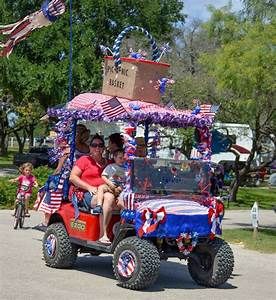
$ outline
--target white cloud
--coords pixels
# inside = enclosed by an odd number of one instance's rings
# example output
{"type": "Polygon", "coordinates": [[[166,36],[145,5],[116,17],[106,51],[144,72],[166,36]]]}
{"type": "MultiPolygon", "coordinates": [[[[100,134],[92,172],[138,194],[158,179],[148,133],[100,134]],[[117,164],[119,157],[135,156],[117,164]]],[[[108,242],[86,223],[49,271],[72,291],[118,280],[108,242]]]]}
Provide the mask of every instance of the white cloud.
{"type": "MultiPolygon", "coordinates": [[[[229,0],[184,0],[184,13],[187,14],[189,19],[192,18],[196,18],[200,19],[204,21],[208,19],[210,15],[206,7],[210,4],[216,7],[217,8],[224,6],[228,4],[229,0]]],[[[232,9],[233,11],[237,11],[241,9],[241,0],[232,0],[232,9]]]]}

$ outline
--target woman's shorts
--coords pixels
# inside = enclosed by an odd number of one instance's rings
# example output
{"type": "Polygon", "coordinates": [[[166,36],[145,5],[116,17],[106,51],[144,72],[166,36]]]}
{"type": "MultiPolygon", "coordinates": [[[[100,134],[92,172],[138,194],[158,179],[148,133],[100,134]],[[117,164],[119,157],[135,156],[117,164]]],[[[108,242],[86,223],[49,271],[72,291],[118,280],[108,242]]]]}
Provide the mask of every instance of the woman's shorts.
{"type": "Polygon", "coordinates": [[[93,198],[93,194],[92,196],[89,192],[85,192],[83,196],[83,199],[81,203],[87,210],[90,210],[91,208],[91,202],[93,198]]]}

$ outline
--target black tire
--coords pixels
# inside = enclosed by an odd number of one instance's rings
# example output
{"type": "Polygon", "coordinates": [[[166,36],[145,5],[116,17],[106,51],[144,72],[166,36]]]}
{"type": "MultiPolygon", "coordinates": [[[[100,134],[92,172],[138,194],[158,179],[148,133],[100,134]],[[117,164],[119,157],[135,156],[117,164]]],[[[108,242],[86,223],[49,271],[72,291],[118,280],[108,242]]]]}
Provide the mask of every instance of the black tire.
{"type": "Polygon", "coordinates": [[[19,224],[20,217],[22,212],[22,205],[18,204],[15,211],[15,216],[14,225],[14,229],[17,229],[19,224]]]}
{"type": "Polygon", "coordinates": [[[21,204],[20,206],[21,208],[21,212],[19,220],[19,227],[22,228],[23,228],[25,217],[25,206],[24,208],[21,204]]]}
{"type": "Polygon", "coordinates": [[[123,240],[119,243],[115,249],[113,259],[113,270],[116,278],[119,282],[119,285],[122,287],[135,290],[139,290],[147,288],[155,282],[158,276],[160,267],[160,257],[156,247],[148,241],[135,237],[130,237],[123,240]],[[122,274],[122,269],[120,269],[120,262],[125,255],[131,257],[133,264],[131,270],[131,274],[122,274]]]}
{"type": "Polygon", "coordinates": [[[190,274],[194,281],[200,285],[208,287],[217,287],[221,285],[227,281],[231,275],[234,267],[234,256],[232,251],[229,245],[223,240],[219,238],[215,238],[214,240],[207,243],[198,245],[194,250],[191,257],[188,258],[188,269],[190,274]]]}
{"type": "Polygon", "coordinates": [[[77,256],[77,251],[78,249],[76,245],[72,244],[69,239],[68,235],[64,226],[62,223],[55,223],[47,227],[46,231],[43,238],[43,254],[45,261],[45,265],[55,268],[69,268],[73,266],[76,260],[77,256]],[[50,247],[54,249],[49,249],[49,244],[52,240],[52,247],[50,247]]]}

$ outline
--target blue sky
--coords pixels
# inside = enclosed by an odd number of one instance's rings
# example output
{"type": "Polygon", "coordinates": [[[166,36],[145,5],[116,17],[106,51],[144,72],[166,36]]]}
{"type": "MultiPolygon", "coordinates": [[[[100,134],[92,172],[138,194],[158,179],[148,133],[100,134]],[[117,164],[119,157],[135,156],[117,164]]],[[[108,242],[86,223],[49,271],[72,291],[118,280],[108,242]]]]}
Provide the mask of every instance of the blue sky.
{"type": "MultiPolygon", "coordinates": [[[[224,6],[228,4],[229,0],[184,0],[184,13],[189,15],[188,16],[188,20],[191,18],[197,18],[202,20],[205,21],[209,18],[209,14],[207,10],[207,5],[211,4],[217,8],[224,6]]],[[[237,11],[241,9],[241,0],[232,0],[232,9],[233,11],[237,11]]]]}

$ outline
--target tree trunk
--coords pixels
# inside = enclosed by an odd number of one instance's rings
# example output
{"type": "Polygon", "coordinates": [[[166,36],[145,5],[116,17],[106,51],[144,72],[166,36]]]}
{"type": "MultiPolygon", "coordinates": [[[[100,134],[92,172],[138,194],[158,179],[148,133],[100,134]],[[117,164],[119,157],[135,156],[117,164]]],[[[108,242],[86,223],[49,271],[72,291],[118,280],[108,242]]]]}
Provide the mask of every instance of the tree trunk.
{"type": "Polygon", "coordinates": [[[3,156],[7,155],[8,150],[7,143],[7,135],[4,131],[2,134],[1,132],[0,139],[0,155],[3,156]]]}
{"type": "Polygon", "coordinates": [[[239,180],[236,177],[232,182],[230,188],[230,199],[228,200],[235,202],[237,202],[237,195],[240,184],[239,180]]]}
{"type": "Polygon", "coordinates": [[[29,149],[34,146],[34,142],[33,144],[34,138],[34,125],[32,124],[30,125],[29,125],[27,133],[28,133],[29,143],[29,149]]]}
{"type": "Polygon", "coordinates": [[[16,131],[14,131],[14,133],[18,143],[19,151],[17,152],[22,153],[23,153],[24,149],[24,147],[26,139],[26,135],[24,131],[23,132],[23,139],[21,139],[18,132],[16,131]]]}

